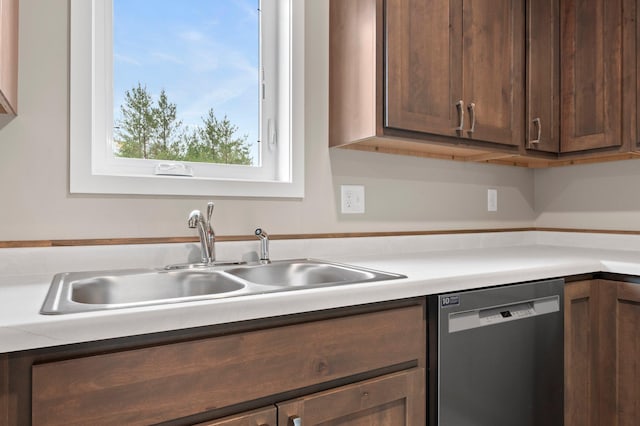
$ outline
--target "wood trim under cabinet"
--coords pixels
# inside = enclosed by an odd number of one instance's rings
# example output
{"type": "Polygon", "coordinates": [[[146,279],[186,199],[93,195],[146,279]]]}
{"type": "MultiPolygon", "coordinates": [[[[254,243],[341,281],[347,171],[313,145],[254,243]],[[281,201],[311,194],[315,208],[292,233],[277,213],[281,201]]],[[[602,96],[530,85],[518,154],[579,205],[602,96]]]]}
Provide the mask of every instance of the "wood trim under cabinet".
{"type": "MultiPolygon", "coordinates": [[[[640,235],[640,230],[620,230],[540,227],[524,227],[518,228],[467,229],[455,230],[400,231],[376,232],[332,233],[304,234],[286,234],[270,235],[271,240],[325,239],[332,238],[388,237],[409,236],[450,235],[492,233],[523,232],[537,231],[542,232],[577,233],[586,233],[620,235],[640,235]]],[[[43,240],[26,240],[0,241],[0,249],[5,248],[65,247],[74,246],[119,245],[189,243],[195,243],[199,241],[197,237],[142,237],[140,238],[115,238],[93,239],[43,240]]],[[[237,236],[217,236],[217,242],[248,241],[254,241],[256,237],[252,236],[235,235],[237,236]]]]}
{"type": "MultiPolygon", "coordinates": [[[[93,239],[47,240],[0,241],[0,248],[58,247],[73,246],[114,245],[157,244],[182,243],[194,243],[199,241],[197,237],[159,237],[143,238],[115,238],[93,239]]],[[[364,232],[348,233],[289,234],[270,235],[270,240],[288,240],[334,238],[379,237],[432,235],[489,233],[504,232],[522,232],[535,230],[535,228],[497,228],[495,229],[438,230],[419,231],[364,232]]],[[[246,241],[252,241],[256,240],[254,235],[248,236],[218,236],[216,242],[246,241]]]]}

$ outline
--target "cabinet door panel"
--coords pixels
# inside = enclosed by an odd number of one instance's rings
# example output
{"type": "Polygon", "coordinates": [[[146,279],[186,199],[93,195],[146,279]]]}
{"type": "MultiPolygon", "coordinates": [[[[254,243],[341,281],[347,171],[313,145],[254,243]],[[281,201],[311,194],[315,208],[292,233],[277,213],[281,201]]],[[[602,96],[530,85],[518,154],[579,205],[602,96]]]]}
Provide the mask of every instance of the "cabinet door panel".
{"type": "Polygon", "coordinates": [[[272,406],[246,413],[244,413],[209,422],[196,425],[197,426],[277,426],[277,420],[276,416],[277,414],[276,407],[272,406]]]}
{"type": "Polygon", "coordinates": [[[559,107],[560,82],[559,57],[559,0],[528,0],[527,5],[527,78],[526,89],[527,108],[525,129],[526,133],[527,148],[539,151],[558,153],[560,144],[559,107]]]}
{"type": "Polygon", "coordinates": [[[316,425],[329,426],[347,425],[352,426],[423,426],[426,421],[425,371],[422,367],[412,370],[398,373],[346,386],[283,403],[278,405],[278,425],[293,425],[292,418],[300,417],[303,426],[312,426],[316,425]]]}
{"type": "Polygon", "coordinates": [[[640,285],[622,282],[596,280],[569,284],[565,288],[565,425],[588,425],[627,426],[636,425],[640,414],[640,325],[640,285]]]}
{"type": "Polygon", "coordinates": [[[564,294],[565,346],[565,425],[571,425],[594,426],[598,424],[597,417],[598,413],[597,360],[597,335],[596,330],[598,315],[598,300],[596,286],[596,282],[589,281],[566,284],[564,294]]]}
{"type": "Polygon", "coordinates": [[[640,418],[640,290],[639,284],[618,283],[616,302],[617,358],[612,366],[617,366],[616,382],[617,387],[612,394],[618,396],[616,411],[617,419],[610,419],[615,421],[609,424],[619,426],[628,426],[637,425],[640,418]]]}
{"type": "Polygon", "coordinates": [[[622,45],[623,29],[621,0],[562,0],[561,9],[561,58],[562,80],[561,107],[562,132],[561,152],[570,152],[598,148],[614,147],[622,145],[621,135],[622,101],[622,45]]]}
{"type": "Polygon", "coordinates": [[[510,145],[520,145],[522,137],[522,116],[524,108],[523,92],[524,46],[523,2],[507,0],[474,0],[463,2],[463,90],[466,107],[471,103],[475,104],[475,127],[474,132],[469,131],[472,123],[465,127],[465,135],[474,139],[510,145]]]}
{"type": "Polygon", "coordinates": [[[461,1],[388,0],[386,11],[387,22],[386,39],[387,65],[387,84],[386,127],[452,136],[457,136],[455,128],[459,121],[456,102],[462,99],[461,76],[461,30],[460,11],[461,1]]]}
{"type": "Polygon", "coordinates": [[[10,404],[9,373],[8,354],[0,354],[0,425],[4,426],[9,424],[10,416],[9,412],[10,404]]]}

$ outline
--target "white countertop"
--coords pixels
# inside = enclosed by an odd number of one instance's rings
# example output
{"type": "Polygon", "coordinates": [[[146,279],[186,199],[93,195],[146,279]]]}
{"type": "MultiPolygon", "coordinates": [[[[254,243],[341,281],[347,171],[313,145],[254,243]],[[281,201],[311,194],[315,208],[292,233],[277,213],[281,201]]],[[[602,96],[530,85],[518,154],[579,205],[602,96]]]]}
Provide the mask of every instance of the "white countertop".
{"type": "Polygon", "coordinates": [[[333,261],[407,275],[406,279],[255,295],[96,312],[59,315],[40,315],[39,311],[50,285],[51,273],[0,275],[0,353],[143,334],[276,316],[434,294],[459,291],[490,286],[595,272],[610,272],[635,275],[640,275],[640,252],[609,249],[593,249],[552,245],[530,244],[513,246],[379,254],[322,256],[323,260],[333,261]]]}

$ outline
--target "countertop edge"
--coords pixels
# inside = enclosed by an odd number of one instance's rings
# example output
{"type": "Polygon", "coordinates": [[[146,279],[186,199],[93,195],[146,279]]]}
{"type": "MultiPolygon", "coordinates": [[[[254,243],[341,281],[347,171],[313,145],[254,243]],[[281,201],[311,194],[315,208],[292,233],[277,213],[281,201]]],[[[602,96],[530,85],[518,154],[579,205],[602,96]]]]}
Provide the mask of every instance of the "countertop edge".
{"type": "MultiPolygon", "coordinates": [[[[333,259],[326,259],[390,272],[405,273],[409,278],[399,280],[321,288],[194,302],[179,303],[94,313],[45,316],[29,312],[20,317],[0,322],[0,353],[6,353],[48,347],[214,325],[351,306],[530,281],[600,272],[640,275],[640,253],[630,252],[535,246],[468,250],[454,250],[446,252],[391,256],[387,255],[333,259]]],[[[26,295],[41,295],[47,283],[35,285],[26,295]]],[[[31,310],[42,301],[31,301],[31,310]]]]}

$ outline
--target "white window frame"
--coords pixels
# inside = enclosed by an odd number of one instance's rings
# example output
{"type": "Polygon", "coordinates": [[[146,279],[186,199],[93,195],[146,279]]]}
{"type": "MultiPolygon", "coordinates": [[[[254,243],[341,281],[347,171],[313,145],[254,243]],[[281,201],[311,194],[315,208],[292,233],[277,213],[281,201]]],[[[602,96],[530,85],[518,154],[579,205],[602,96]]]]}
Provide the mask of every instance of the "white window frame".
{"type": "MultiPolygon", "coordinates": [[[[116,194],[300,198],[304,196],[304,0],[278,0],[277,19],[290,25],[272,25],[278,32],[277,57],[277,88],[276,119],[270,120],[271,111],[263,111],[262,142],[264,153],[275,155],[274,170],[268,178],[261,174],[260,167],[204,164],[204,168],[214,173],[209,175],[200,171],[204,163],[183,163],[194,169],[194,176],[170,176],[153,174],[156,165],[167,161],[113,158],[111,149],[113,116],[111,78],[112,63],[111,30],[111,0],[71,0],[70,63],[70,193],[116,194]],[[141,174],[140,167],[147,168],[141,174]]],[[[262,58],[268,60],[268,54],[262,58]]]]}

